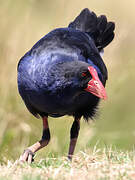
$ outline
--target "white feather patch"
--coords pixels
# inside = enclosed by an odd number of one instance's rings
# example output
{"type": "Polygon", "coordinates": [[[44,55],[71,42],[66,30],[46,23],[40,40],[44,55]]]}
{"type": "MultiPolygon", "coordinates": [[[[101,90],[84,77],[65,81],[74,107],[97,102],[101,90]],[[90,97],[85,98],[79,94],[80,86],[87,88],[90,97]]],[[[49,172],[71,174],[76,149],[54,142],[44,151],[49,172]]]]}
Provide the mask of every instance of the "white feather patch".
{"type": "Polygon", "coordinates": [[[104,53],[104,49],[103,48],[100,52],[100,56],[103,57],[104,53]]]}

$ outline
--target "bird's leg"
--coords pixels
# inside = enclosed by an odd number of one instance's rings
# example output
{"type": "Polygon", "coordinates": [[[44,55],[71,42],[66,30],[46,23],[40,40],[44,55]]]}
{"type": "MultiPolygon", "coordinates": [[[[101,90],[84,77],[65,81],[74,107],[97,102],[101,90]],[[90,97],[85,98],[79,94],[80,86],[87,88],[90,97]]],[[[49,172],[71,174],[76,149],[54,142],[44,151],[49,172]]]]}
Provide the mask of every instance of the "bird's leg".
{"type": "Polygon", "coordinates": [[[31,163],[33,160],[34,153],[38,151],[40,149],[44,147],[49,143],[50,139],[50,132],[48,124],[48,118],[46,117],[44,117],[42,118],[43,122],[43,132],[42,139],[26,149],[20,158],[21,161],[28,161],[28,163],[31,163]]]}
{"type": "Polygon", "coordinates": [[[70,144],[69,148],[68,157],[71,161],[72,159],[72,158],[75,148],[78,136],[80,127],[80,118],[77,119],[76,117],[72,125],[70,132],[70,144]]]}

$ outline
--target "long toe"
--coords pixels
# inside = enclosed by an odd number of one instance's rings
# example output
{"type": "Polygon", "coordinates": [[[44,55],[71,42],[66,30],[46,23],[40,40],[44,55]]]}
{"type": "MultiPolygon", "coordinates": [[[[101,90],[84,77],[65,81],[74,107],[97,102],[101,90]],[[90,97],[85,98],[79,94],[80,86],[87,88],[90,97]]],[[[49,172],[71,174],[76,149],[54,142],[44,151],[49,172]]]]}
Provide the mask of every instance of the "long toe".
{"type": "Polygon", "coordinates": [[[28,162],[29,164],[33,162],[34,160],[34,155],[35,155],[30,149],[26,149],[26,151],[25,149],[23,153],[20,157],[20,161],[23,162],[28,162]]]}

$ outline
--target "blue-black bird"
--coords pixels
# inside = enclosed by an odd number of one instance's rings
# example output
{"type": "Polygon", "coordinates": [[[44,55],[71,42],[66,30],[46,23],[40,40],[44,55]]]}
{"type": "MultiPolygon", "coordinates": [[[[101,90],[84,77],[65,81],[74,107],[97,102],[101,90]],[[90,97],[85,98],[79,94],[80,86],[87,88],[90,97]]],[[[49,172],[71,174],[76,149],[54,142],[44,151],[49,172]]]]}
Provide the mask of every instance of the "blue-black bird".
{"type": "Polygon", "coordinates": [[[50,140],[50,132],[48,122],[48,116],[55,117],[60,117],[66,115],[73,116],[74,120],[70,132],[70,141],[68,158],[72,159],[80,128],[80,120],[82,116],[87,121],[95,115],[100,99],[107,99],[105,88],[106,81],[108,77],[107,69],[100,54],[107,45],[113,40],[115,25],[113,22],[108,22],[105,15],[98,16],[93,12],[86,8],[65,28],[59,28],[52,31],[39,40],[20,60],[18,64],[18,90],[28,110],[36,117],[41,117],[43,121],[43,134],[41,140],[26,149],[20,158],[23,161],[32,162],[34,153],[48,144],[50,140]]]}

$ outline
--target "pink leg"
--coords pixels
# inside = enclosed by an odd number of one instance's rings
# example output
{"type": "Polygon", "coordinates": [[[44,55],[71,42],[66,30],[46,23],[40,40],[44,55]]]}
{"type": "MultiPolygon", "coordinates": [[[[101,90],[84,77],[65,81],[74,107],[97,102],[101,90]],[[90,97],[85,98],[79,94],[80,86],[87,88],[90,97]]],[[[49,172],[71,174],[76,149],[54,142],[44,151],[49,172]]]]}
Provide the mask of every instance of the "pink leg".
{"type": "Polygon", "coordinates": [[[44,117],[42,118],[43,122],[43,132],[42,139],[26,149],[22,155],[20,156],[20,160],[24,162],[27,161],[29,163],[31,163],[33,160],[34,153],[41,149],[42,148],[48,145],[48,144],[50,140],[50,132],[48,124],[48,118],[46,117],[44,117]]]}

